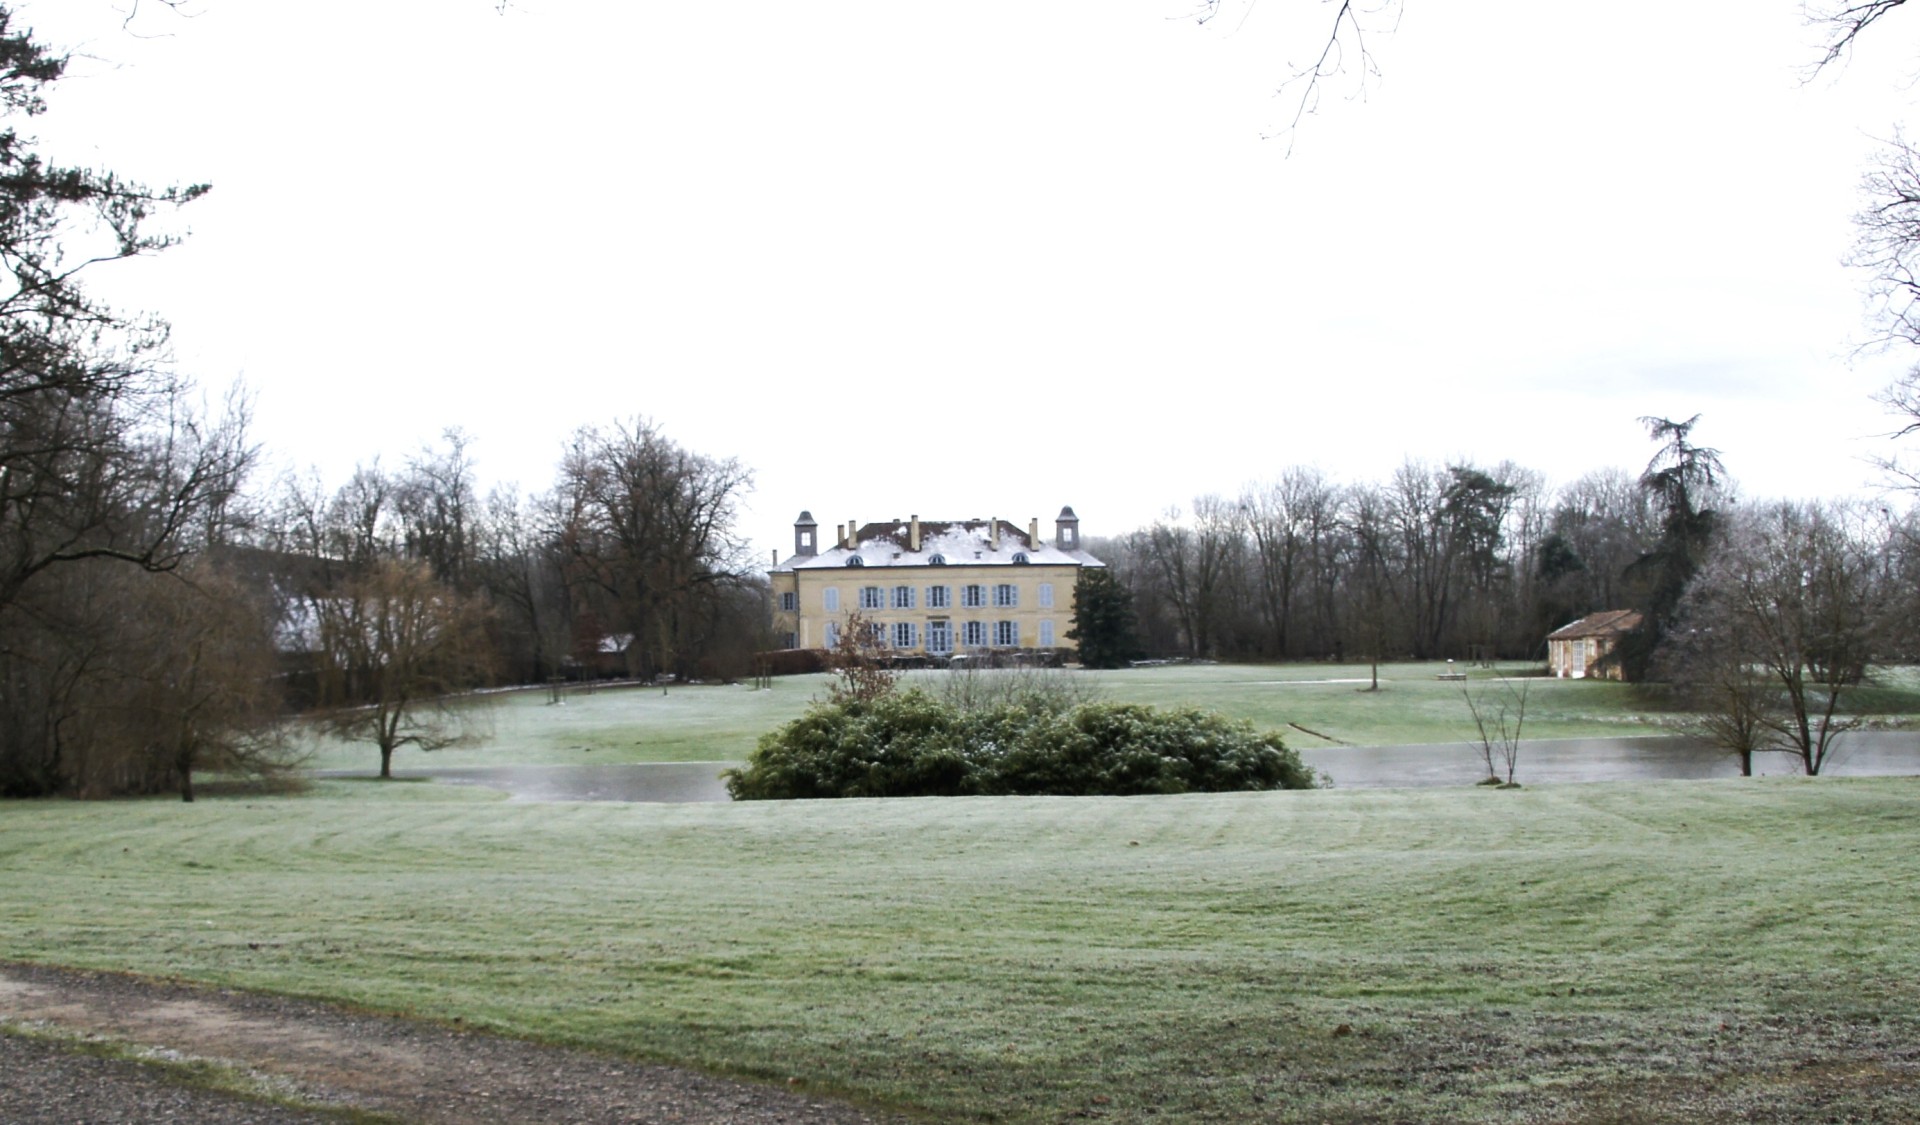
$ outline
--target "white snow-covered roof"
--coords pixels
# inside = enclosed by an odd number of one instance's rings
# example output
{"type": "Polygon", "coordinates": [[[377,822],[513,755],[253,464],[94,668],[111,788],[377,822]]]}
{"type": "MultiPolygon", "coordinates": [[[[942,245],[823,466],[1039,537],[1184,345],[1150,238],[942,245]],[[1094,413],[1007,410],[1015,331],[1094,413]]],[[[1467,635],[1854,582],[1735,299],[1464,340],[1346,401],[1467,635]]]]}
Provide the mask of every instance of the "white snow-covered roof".
{"type": "Polygon", "coordinates": [[[861,560],[855,565],[870,567],[937,567],[936,558],[948,565],[1067,565],[1103,568],[1105,564],[1085,551],[1061,549],[1043,542],[1031,544],[1026,531],[999,520],[998,548],[993,545],[990,521],[920,521],[921,538],[919,551],[910,550],[911,530],[909,522],[870,524],[859,529],[859,541],[852,547],[834,546],[815,555],[793,555],[774,568],[775,572],[848,567],[852,558],[861,560]]]}

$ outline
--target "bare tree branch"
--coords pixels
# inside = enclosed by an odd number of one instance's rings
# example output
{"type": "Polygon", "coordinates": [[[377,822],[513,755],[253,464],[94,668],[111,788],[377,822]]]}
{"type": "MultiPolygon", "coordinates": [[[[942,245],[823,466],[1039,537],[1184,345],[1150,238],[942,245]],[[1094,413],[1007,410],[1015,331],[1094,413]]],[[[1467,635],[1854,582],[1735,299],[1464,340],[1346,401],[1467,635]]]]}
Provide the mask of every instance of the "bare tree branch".
{"type": "Polygon", "coordinates": [[[1827,32],[1827,43],[1822,56],[1812,69],[1818,71],[1850,53],[1858,37],[1870,27],[1892,11],[1902,6],[1907,0],[1857,0],[1838,4],[1805,5],[1803,9],[1809,23],[1827,32]]]}

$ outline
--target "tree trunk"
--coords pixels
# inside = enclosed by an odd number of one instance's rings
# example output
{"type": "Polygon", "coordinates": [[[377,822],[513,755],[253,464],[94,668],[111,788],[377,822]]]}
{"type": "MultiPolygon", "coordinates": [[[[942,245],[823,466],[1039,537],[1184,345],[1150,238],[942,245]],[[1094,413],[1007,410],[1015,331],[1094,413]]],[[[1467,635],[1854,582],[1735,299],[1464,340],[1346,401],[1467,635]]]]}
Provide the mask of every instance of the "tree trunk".
{"type": "Polygon", "coordinates": [[[383,779],[391,779],[391,761],[393,753],[393,747],[389,745],[380,745],[381,763],[379,777],[383,779]]]}

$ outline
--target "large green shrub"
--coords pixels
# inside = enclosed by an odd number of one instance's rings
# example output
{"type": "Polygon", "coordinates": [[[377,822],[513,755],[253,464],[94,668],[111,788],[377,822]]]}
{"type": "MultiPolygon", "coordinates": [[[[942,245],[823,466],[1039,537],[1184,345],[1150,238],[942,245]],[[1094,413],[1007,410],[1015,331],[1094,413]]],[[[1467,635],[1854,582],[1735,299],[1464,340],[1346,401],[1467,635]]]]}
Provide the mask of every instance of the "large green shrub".
{"type": "Polygon", "coordinates": [[[1316,777],[1274,733],[1258,734],[1251,724],[1191,708],[1166,710],[1135,704],[1085,703],[1068,708],[1031,708],[1017,701],[967,711],[914,690],[867,700],[842,700],[818,704],[797,720],[763,736],[745,768],[727,772],[728,789],[736,799],[993,794],[1116,795],[1313,787],[1316,777]]]}

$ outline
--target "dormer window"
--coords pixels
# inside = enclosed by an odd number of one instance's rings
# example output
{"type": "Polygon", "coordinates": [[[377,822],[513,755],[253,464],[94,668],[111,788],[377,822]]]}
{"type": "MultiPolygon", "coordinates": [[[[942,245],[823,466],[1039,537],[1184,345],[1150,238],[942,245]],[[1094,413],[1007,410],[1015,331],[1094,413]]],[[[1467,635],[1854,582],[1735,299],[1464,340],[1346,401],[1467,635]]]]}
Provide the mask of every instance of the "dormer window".
{"type": "Polygon", "coordinates": [[[864,566],[864,559],[859,556],[852,556],[847,559],[844,565],[848,567],[859,567],[864,566]]]}
{"type": "Polygon", "coordinates": [[[1012,555],[1012,565],[1028,565],[1030,562],[1029,556],[1024,552],[1017,552],[1012,555]]]}
{"type": "Polygon", "coordinates": [[[927,565],[932,566],[943,566],[947,565],[947,561],[944,555],[936,553],[930,556],[927,561],[927,565]]]}

